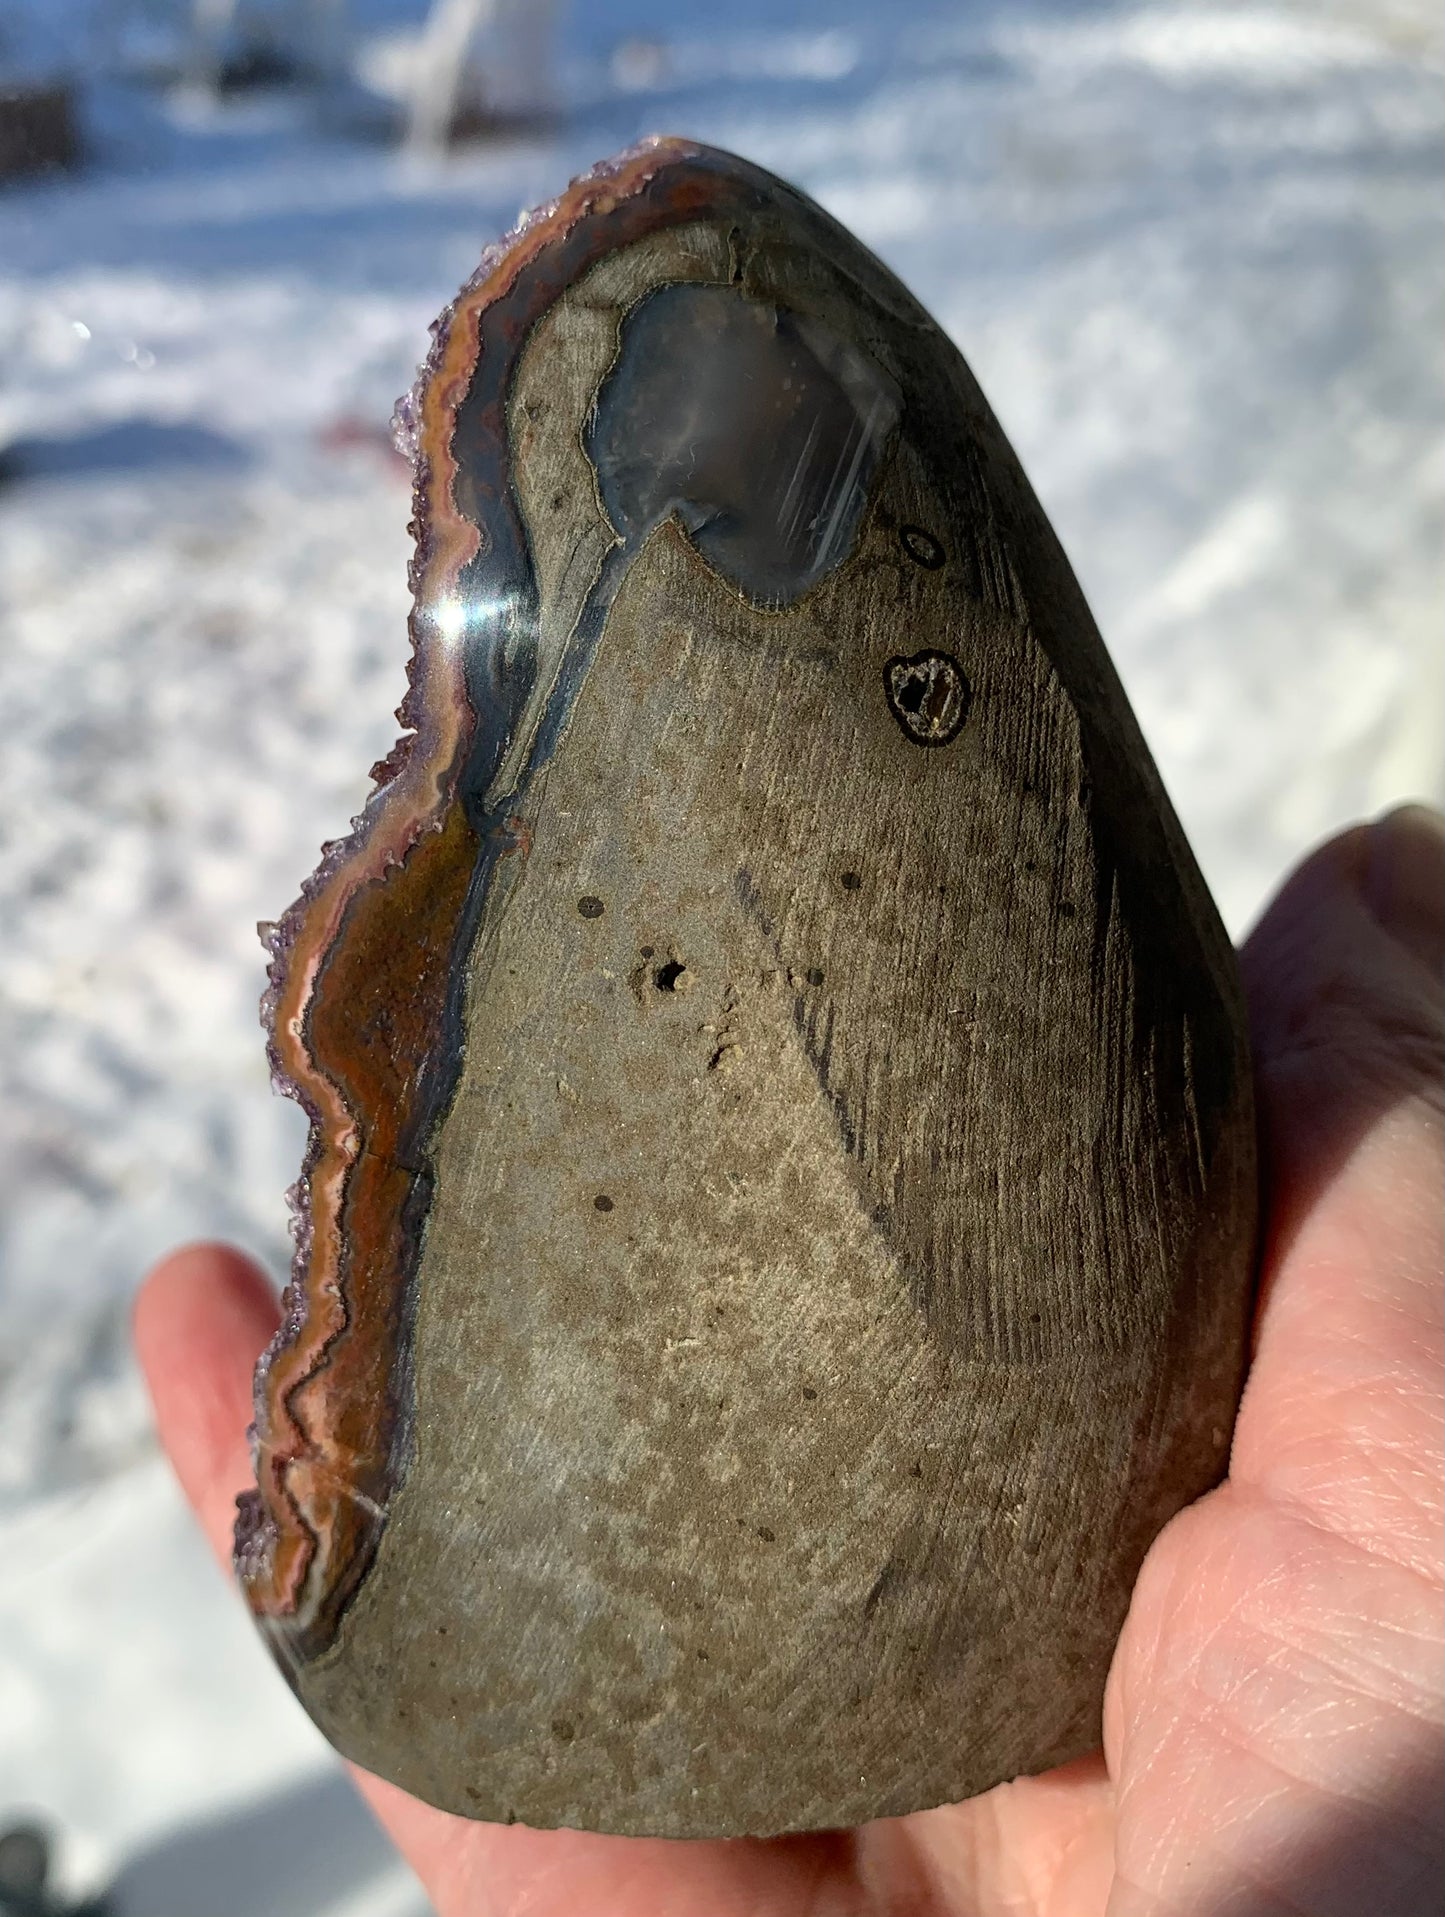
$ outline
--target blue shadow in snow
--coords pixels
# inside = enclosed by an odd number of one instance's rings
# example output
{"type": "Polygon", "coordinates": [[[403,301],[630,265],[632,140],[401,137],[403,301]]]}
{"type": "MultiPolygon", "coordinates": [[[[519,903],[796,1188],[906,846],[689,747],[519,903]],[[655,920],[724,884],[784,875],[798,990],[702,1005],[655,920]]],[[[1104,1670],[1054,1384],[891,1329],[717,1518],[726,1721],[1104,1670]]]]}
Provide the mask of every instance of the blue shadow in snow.
{"type": "Polygon", "coordinates": [[[431,1907],[418,1885],[409,1899],[398,1881],[405,1867],[353,1788],[339,1771],[299,1783],[228,1814],[175,1832],[132,1859],[117,1875],[106,1897],[106,1917],[317,1917],[317,1913],[344,1909],[348,1901],[386,1880],[397,1885],[396,1917],[429,1917],[431,1907]]]}
{"type": "Polygon", "coordinates": [[[0,448],[0,481],[105,477],[146,474],[177,468],[233,473],[250,464],[251,454],[241,442],[202,424],[135,418],[67,435],[21,437],[0,448]]]}

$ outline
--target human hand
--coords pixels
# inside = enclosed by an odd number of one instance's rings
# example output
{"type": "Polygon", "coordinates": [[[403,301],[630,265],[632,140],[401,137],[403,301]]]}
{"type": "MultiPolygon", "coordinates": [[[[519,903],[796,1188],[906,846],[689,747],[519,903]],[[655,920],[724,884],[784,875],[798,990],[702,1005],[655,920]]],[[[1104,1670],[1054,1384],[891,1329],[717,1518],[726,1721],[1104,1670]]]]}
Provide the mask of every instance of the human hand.
{"type": "MultiPolygon", "coordinates": [[[[1149,1552],[1116,1653],[1105,1706],[1102,1755],[950,1806],[840,1834],[682,1844],[482,1825],[447,1816],[358,1771],[355,1781],[447,1917],[1004,1917],[1417,1917],[1439,1896],[1442,1839],[1442,1165],[1445,1161],[1445,834],[1437,817],[1413,808],[1333,840],[1289,881],[1242,952],[1256,1051],[1266,1203],[1262,1285],[1251,1368],[1225,1484],[1177,1516],[1149,1552]]],[[[211,1543],[228,1567],[235,1495],[252,1480],[246,1445],[253,1361],[277,1323],[275,1296],[254,1263],[224,1246],[176,1252],[150,1275],[137,1305],[136,1336],[164,1443],[211,1543]]]]}

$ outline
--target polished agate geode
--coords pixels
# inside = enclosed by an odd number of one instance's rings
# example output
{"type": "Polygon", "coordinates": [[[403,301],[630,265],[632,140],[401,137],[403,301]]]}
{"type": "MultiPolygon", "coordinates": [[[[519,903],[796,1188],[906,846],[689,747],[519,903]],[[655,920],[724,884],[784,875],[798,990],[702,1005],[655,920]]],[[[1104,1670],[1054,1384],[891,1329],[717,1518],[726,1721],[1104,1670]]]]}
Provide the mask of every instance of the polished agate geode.
{"type": "Polygon", "coordinates": [[[1230,948],[1067,563],[967,367],[934,322],[867,251],[802,195],[734,157],[664,140],[598,169],[490,254],[441,322],[413,399],[416,559],[407,727],[352,835],[329,851],[275,935],[268,1009],[277,1077],[311,1115],[285,1324],[257,1372],[255,1493],[243,1502],[236,1561],[249,1601],[306,1709],[345,1754],[433,1803],[470,1816],[682,1836],[833,1827],[959,1798],[1093,1747],[1108,1661],[1142,1555],[1164,1521],[1221,1473],[1242,1373],[1255,1206],[1253,1124],[1239,991],[1230,948]]]}

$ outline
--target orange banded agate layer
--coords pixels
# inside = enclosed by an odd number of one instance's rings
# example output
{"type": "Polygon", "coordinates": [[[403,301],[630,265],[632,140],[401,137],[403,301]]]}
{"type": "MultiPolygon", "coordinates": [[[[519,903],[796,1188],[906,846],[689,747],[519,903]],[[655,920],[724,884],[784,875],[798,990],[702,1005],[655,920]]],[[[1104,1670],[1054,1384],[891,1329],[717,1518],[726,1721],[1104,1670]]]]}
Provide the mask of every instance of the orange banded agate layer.
{"type": "Polygon", "coordinates": [[[405,1430],[400,1388],[407,1331],[407,1283],[427,1214],[426,1137],[448,1094],[455,1049],[457,945],[466,935],[464,904],[482,866],[526,853],[508,817],[479,816],[465,789],[481,790],[504,749],[512,663],[500,661],[499,629],[460,631],[461,608],[524,558],[507,479],[506,377],[530,325],[567,283],[607,250],[719,200],[717,170],[687,143],[658,139],[595,169],[485,255],[476,275],[434,327],[434,345],[410,399],[414,481],[410,689],[397,715],[407,732],[375,772],[377,787],[349,837],[326,848],[322,864],[269,936],[273,956],[263,1009],[276,1081],[307,1110],[311,1141],[293,1198],[298,1249],[278,1335],[258,1366],[253,1447],[259,1489],[240,1500],[236,1567],[253,1610],[271,1629],[284,1662],[321,1647],[371,1558],[405,1430]],[[472,457],[459,474],[456,441],[462,411],[472,457]]]}

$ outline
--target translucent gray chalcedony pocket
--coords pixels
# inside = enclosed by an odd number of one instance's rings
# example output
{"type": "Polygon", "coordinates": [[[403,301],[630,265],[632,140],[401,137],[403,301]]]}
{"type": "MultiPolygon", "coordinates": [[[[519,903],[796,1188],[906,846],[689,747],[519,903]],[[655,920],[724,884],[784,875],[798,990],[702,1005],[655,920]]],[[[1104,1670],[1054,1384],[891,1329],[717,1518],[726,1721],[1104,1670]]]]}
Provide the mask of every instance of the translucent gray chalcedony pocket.
{"type": "Polygon", "coordinates": [[[657,525],[676,515],[702,558],[759,604],[789,605],[821,580],[850,548],[875,470],[902,408],[896,383],[869,357],[818,319],[752,299],[735,287],[683,284],[662,287],[637,304],[623,324],[618,359],[599,392],[586,443],[611,523],[634,551],[657,525]]]}

